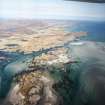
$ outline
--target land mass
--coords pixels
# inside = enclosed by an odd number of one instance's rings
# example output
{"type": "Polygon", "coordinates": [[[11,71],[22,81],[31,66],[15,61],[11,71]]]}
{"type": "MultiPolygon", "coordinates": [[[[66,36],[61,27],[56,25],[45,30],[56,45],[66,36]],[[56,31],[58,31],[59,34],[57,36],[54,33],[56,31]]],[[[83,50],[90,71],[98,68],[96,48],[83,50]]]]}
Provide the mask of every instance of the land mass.
{"type": "MultiPolygon", "coordinates": [[[[1,22],[0,33],[0,50],[4,52],[14,53],[12,52],[20,53],[22,52],[24,56],[19,58],[13,62],[10,63],[4,67],[1,77],[1,82],[0,95],[4,95],[4,98],[6,95],[6,97],[3,102],[2,105],[64,105],[67,100],[62,100],[66,98],[64,97],[66,96],[62,97],[62,91],[63,89],[69,91],[67,88],[71,83],[69,79],[68,75],[70,68],[69,66],[68,68],[64,65],[68,65],[74,62],[69,58],[69,57],[67,53],[67,48],[65,48],[65,45],[74,40],[78,38],[87,34],[86,32],[69,32],[71,31],[65,29],[65,27],[68,27],[67,22],[43,21],[14,21],[10,20],[12,21],[7,21],[1,22]],[[35,52],[39,52],[40,53],[36,56],[32,53],[37,53],[35,52]],[[48,50],[51,49],[53,50],[48,50]]],[[[4,56],[0,56],[1,62],[7,58],[4,56]]],[[[72,23],[71,26],[72,28],[72,23]]]]}
{"type": "Polygon", "coordinates": [[[72,32],[65,30],[66,25],[67,24],[63,22],[59,23],[59,22],[54,24],[53,20],[49,25],[48,23],[50,22],[46,21],[45,22],[37,21],[30,21],[30,23],[25,21],[26,22],[21,22],[13,21],[12,23],[8,21],[7,22],[1,23],[0,32],[1,39],[0,40],[0,50],[4,51],[13,52],[19,52],[30,53],[34,51],[38,51],[42,49],[45,49],[57,46],[62,46],[66,43],[70,41],[72,41],[77,38],[81,36],[87,35],[86,34],[86,32],[72,32]]]}

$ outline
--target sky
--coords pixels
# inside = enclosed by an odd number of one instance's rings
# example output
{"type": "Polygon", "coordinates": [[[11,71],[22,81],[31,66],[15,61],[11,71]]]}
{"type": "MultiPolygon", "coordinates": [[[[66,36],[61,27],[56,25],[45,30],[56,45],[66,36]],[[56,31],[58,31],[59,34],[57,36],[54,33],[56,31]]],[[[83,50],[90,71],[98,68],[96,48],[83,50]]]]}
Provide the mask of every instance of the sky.
{"type": "Polygon", "coordinates": [[[96,3],[77,2],[72,1],[56,0],[0,0],[0,18],[7,18],[22,19],[26,18],[27,19],[69,19],[92,20],[105,20],[105,3],[100,4],[96,3]]]}

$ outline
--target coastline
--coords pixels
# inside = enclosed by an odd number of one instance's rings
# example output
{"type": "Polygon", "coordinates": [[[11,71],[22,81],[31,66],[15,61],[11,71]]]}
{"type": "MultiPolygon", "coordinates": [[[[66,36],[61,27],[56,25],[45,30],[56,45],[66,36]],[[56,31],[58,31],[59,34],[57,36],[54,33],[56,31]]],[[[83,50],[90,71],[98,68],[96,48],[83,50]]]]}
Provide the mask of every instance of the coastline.
{"type": "MultiPolygon", "coordinates": [[[[62,27],[57,25],[49,27],[45,28],[44,28],[38,31],[38,33],[30,35],[28,34],[15,34],[13,31],[13,35],[9,37],[5,37],[2,39],[1,40],[1,47],[2,51],[6,51],[12,53],[10,52],[15,52],[19,53],[23,52],[24,56],[25,57],[20,57],[15,61],[10,63],[6,66],[5,67],[2,74],[2,78],[1,89],[0,88],[1,94],[9,94],[8,93],[8,91],[12,89],[11,83],[13,83],[12,79],[16,76],[17,77],[21,75],[21,73],[24,77],[25,73],[29,73],[27,75],[31,76],[31,72],[35,73],[36,74],[38,72],[34,70],[36,68],[37,70],[37,66],[41,67],[42,71],[38,70],[40,72],[41,72],[45,69],[46,69],[45,72],[48,72],[54,81],[53,85],[49,84],[48,85],[47,90],[48,88],[50,93],[47,93],[45,92],[47,98],[48,94],[52,93],[51,99],[55,98],[53,97],[55,96],[59,98],[59,96],[56,96],[49,87],[49,85],[51,85],[51,88],[57,81],[57,86],[60,80],[61,82],[64,78],[65,79],[64,75],[66,71],[65,72],[64,63],[65,65],[68,61],[70,64],[73,63],[67,54],[67,49],[65,48],[65,44],[71,42],[77,38],[86,35],[86,32],[69,32],[65,31],[63,25],[62,27]],[[34,62],[36,62],[34,66],[33,65],[29,65],[33,62],[33,58],[35,58],[34,62]],[[36,57],[35,54],[38,50],[39,52],[39,53],[36,57]],[[8,87],[8,89],[6,91],[4,87],[8,87]],[[56,73],[52,75],[53,71],[54,72],[56,73]],[[5,81],[6,84],[2,83],[5,81]],[[50,73],[50,70],[51,68],[51,71],[52,73],[50,73]],[[60,69],[58,70],[56,72],[56,69],[60,69]],[[56,68],[55,70],[52,68],[56,68]],[[55,65],[54,66],[54,67],[51,66],[55,65]],[[59,78],[59,79],[57,78],[58,76],[59,78]],[[55,81],[54,79],[55,77],[55,81]],[[30,68],[31,67],[33,68],[30,68]]],[[[16,98],[14,95],[8,95],[12,97],[7,97],[5,101],[8,100],[7,103],[12,99],[13,101],[12,96],[13,96],[16,98]]],[[[48,78],[46,76],[43,78],[46,78],[50,81],[50,78],[48,78]]],[[[10,94],[14,93],[11,91],[9,93],[10,94]]],[[[43,77],[43,73],[40,75],[43,77]]],[[[16,102],[18,102],[14,100],[14,104],[16,102]]],[[[28,95],[24,96],[22,97],[28,97],[26,96],[28,95]]],[[[17,91],[17,87],[16,89],[15,91],[17,91]]],[[[24,87],[23,85],[24,89],[26,86],[24,87]]],[[[58,102],[57,99],[56,102],[58,102]]],[[[62,93],[61,90],[60,92],[62,93]]],[[[34,77],[33,79],[35,79],[34,77]]],[[[24,82],[23,80],[22,82],[24,82]]],[[[14,91],[14,89],[12,90],[14,91]]],[[[21,77],[20,78],[21,80],[21,77]]],[[[67,80],[68,82],[68,79],[67,80]]],[[[45,98],[44,99],[45,101],[45,98]]]]}

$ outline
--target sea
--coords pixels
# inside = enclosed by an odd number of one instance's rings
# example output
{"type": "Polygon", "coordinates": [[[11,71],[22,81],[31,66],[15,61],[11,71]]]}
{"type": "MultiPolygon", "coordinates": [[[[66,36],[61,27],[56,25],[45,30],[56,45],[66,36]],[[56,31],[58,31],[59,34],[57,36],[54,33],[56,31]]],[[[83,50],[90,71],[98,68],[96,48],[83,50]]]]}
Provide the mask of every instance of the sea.
{"type": "Polygon", "coordinates": [[[70,76],[72,80],[74,80],[75,83],[77,83],[75,91],[75,95],[71,96],[73,97],[73,101],[72,105],[105,105],[105,22],[99,22],[93,21],[95,22],[89,21],[80,21],[75,25],[71,27],[73,28],[67,28],[68,30],[73,32],[80,31],[80,32],[82,31],[87,32],[87,35],[80,38],[68,44],[69,50],[70,48],[69,53],[71,57],[72,58],[81,62],[71,73],[70,76]]]}

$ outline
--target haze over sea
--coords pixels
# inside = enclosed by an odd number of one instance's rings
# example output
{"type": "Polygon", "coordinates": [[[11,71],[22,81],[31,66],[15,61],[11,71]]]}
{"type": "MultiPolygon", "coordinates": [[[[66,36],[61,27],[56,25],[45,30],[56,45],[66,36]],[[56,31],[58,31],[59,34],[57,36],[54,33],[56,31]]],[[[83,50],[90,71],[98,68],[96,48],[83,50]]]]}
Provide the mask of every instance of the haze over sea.
{"type": "Polygon", "coordinates": [[[97,105],[100,103],[101,105],[105,105],[102,103],[105,103],[104,101],[105,91],[104,87],[105,75],[105,22],[94,22],[84,21],[80,21],[79,20],[78,25],[72,27],[72,29],[67,28],[69,29],[69,30],[74,32],[75,31],[85,31],[87,32],[87,36],[84,36],[79,39],[78,39],[70,44],[69,43],[70,52],[72,52],[72,57],[75,59],[80,59],[81,63],[76,69],[77,71],[73,73],[75,76],[76,78],[78,74],[79,76],[79,87],[76,92],[77,92],[76,95],[74,103],[77,105],[77,103],[79,103],[78,105],[82,105],[81,101],[83,101],[85,103],[87,100],[91,102],[93,100],[88,100],[87,96],[88,97],[90,97],[94,96],[95,103],[94,101],[93,104],[97,105]],[[77,73],[78,72],[80,73],[77,73]]]}

